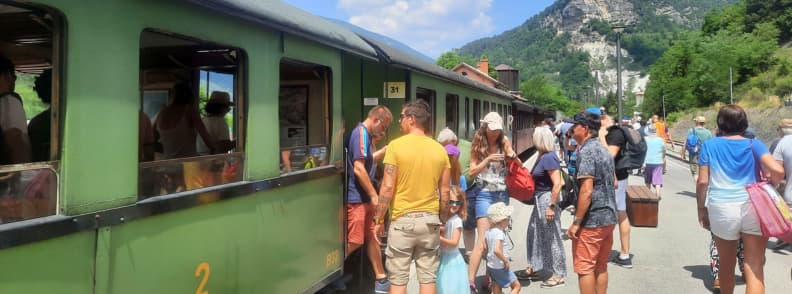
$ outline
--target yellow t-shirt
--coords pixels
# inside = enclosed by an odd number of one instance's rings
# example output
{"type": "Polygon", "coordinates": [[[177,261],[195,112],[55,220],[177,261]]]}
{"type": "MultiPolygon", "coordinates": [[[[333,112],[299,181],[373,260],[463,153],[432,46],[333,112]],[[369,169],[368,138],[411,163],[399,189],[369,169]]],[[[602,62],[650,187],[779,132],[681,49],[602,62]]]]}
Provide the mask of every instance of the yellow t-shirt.
{"type": "Polygon", "coordinates": [[[384,160],[384,164],[396,165],[397,169],[397,174],[395,192],[393,199],[391,217],[395,219],[407,213],[422,212],[439,213],[439,182],[444,170],[450,169],[448,156],[443,146],[430,137],[407,134],[391,142],[388,146],[384,160]]]}

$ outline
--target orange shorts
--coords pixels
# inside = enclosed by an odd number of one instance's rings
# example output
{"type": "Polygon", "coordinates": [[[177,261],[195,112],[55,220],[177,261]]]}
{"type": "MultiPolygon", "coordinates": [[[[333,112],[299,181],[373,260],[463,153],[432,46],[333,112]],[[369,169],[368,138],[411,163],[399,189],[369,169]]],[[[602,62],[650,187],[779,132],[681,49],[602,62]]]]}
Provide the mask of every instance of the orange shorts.
{"type": "Polygon", "coordinates": [[[607,272],[607,266],[611,252],[611,248],[613,243],[613,231],[616,225],[609,225],[609,226],[593,228],[580,228],[578,239],[573,239],[572,247],[573,263],[574,271],[580,275],[586,275],[594,273],[598,273],[607,272]]]}
{"type": "Polygon", "coordinates": [[[347,237],[348,243],[356,244],[360,245],[364,244],[366,240],[372,240],[374,237],[374,224],[373,220],[374,214],[374,207],[369,203],[358,203],[354,204],[347,204],[347,216],[348,220],[347,227],[347,237]]]}

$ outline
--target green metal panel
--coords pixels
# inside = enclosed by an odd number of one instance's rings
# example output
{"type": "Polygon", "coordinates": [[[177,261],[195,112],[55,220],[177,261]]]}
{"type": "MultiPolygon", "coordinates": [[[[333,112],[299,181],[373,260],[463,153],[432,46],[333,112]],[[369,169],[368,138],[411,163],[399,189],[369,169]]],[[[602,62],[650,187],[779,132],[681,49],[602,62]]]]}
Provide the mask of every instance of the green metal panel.
{"type": "Polygon", "coordinates": [[[55,292],[65,294],[69,293],[78,294],[93,293],[94,247],[95,234],[92,230],[78,234],[74,234],[44,242],[0,250],[0,259],[3,265],[0,269],[0,293],[20,293],[31,294],[55,292]]]}
{"type": "Polygon", "coordinates": [[[245,197],[144,219],[113,227],[106,246],[99,246],[97,256],[107,254],[110,271],[105,280],[96,284],[107,283],[108,294],[131,293],[195,293],[206,272],[195,273],[201,263],[208,263],[209,273],[204,290],[210,293],[297,293],[339,268],[343,259],[341,189],[339,177],[332,176],[265,192],[253,197],[245,197]]]}
{"type": "Polygon", "coordinates": [[[351,130],[365,115],[363,111],[362,91],[361,87],[362,77],[362,59],[348,54],[343,54],[342,66],[343,72],[342,79],[342,103],[344,126],[344,130],[351,130]]]}
{"type": "MultiPolygon", "coordinates": [[[[407,71],[384,64],[363,60],[363,97],[380,97],[379,104],[388,107],[394,116],[394,121],[389,125],[387,141],[394,139],[401,136],[398,121],[398,117],[405,100],[401,98],[385,98],[384,94],[384,84],[386,81],[391,82],[406,82],[407,71]]],[[[365,106],[363,113],[366,114],[369,108],[365,106]]],[[[382,146],[388,142],[382,142],[379,144],[382,146]]]]}

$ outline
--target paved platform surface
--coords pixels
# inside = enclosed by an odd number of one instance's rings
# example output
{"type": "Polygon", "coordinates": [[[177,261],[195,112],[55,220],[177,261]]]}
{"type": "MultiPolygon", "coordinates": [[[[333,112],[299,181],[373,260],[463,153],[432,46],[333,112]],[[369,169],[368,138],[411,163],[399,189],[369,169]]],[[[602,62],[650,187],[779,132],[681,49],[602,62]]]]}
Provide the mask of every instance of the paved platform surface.
{"type": "MultiPolygon", "coordinates": [[[[626,269],[612,264],[608,267],[610,280],[608,293],[711,293],[709,288],[712,281],[709,265],[708,248],[710,240],[710,234],[699,226],[697,222],[694,183],[686,164],[670,157],[667,164],[669,171],[664,177],[665,186],[659,208],[659,226],[655,228],[632,228],[632,248],[634,269],[626,269]]],[[[788,247],[782,250],[767,249],[765,272],[766,294],[781,294],[792,293],[792,279],[789,274],[792,269],[792,248],[788,247]]],[[[518,270],[527,266],[525,247],[527,226],[533,207],[514,201],[515,211],[513,218],[513,229],[510,234],[515,244],[515,249],[512,253],[512,270],[518,270]]],[[[577,275],[573,273],[570,249],[571,241],[565,240],[565,247],[569,274],[565,287],[546,289],[540,287],[541,282],[523,283],[522,293],[551,293],[556,294],[579,293],[577,275]]],[[[570,225],[574,217],[566,211],[562,217],[562,225],[564,229],[570,225]]],[[[409,293],[418,293],[418,287],[413,273],[409,287],[409,293]]],[[[643,184],[643,177],[631,176],[629,180],[631,185],[643,184]]],[[[738,284],[734,293],[744,293],[745,287],[738,276],[738,284]]],[[[614,230],[614,250],[619,250],[618,230],[614,230]]],[[[479,280],[484,275],[483,270],[479,270],[479,280]]],[[[769,247],[775,244],[771,238],[769,247]]]]}

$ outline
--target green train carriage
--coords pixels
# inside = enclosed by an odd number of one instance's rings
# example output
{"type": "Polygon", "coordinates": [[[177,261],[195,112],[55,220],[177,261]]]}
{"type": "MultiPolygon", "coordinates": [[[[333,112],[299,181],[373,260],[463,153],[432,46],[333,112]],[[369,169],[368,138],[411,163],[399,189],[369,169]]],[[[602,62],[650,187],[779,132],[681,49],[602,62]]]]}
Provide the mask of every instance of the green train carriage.
{"type": "MultiPolygon", "coordinates": [[[[6,266],[0,271],[0,293],[44,293],[56,289],[64,293],[312,293],[342,274],[344,254],[342,132],[361,119],[367,110],[361,98],[373,96],[396,112],[407,99],[427,99],[435,108],[435,127],[454,126],[461,138],[470,138],[480,116],[491,108],[509,115],[514,97],[455,77],[430,65],[417,63],[380,44],[277,1],[89,1],[43,0],[39,1],[0,1],[0,52],[12,58],[20,72],[32,74],[53,70],[50,161],[0,166],[1,175],[18,174],[17,186],[0,193],[0,258],[6,266]],[[229,153],[182,158],[160,158],[141,162],[140,125],[144,114],[151,122],[172,97],[174,85],[180,82],[190,82],[195,95],[206,98],[213,90],[228,92],[235,104],[228,119],[235,146],[229,153]],[[405,98],[387,98],[386,83],[403,83],[405,98]],[[198,167],[201,172],[188,179],[187,173],[198,167]]],[[[393,125],[389,137],[397,137],[398,129],[393,125]]]]}

